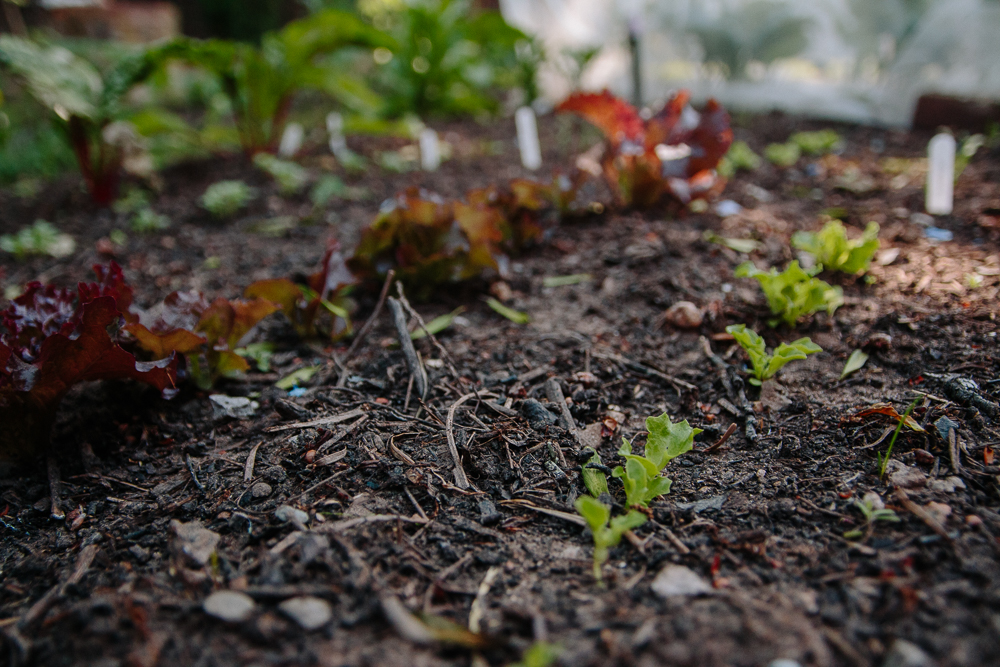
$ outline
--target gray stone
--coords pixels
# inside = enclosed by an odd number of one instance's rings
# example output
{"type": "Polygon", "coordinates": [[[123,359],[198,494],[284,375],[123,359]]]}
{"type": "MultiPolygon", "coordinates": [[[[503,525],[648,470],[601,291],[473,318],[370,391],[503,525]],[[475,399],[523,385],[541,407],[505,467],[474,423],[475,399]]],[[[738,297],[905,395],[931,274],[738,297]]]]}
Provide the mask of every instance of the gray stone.
{"type": "Polygon", "coordinates": [[[677,565],[667,565],[657,575],[651,585],[652,591],[663,598],[668,598],[680,596],[693,596],[709,594],[713,592],[712,586],[688,567],[677,565]]]}
{"type": "Polygon", "coordinates": [[[229,623],[237,623],[246,620],[253,612],[256,606],[254,600],[247,595],[237,591],[216,591],[206,598],[203,603],[203,610],[209,615],[229,623]]]}
{"type": "Polygon", "coordinates": [[[883,663],[883,667],[933,667],[934,663],[930,657],[921,649],[916,645],[911,642],[901,639],[896,639],[890,648],[883,663]]]}
{"type": "Polygon", "coordinates": [[[251,496],[255,499],[261,499],[269,497],[273,490],[270,484],[263,482],[257,482],[250,489],[251,496]]]}
{"type": "Polygon", "coordinates": [[[927,477],[923,472],[913,467],[908,466],[895,459],[891,459],[887,465],[887,471],[889,474],[889,480],[892,485],[898,487],[911,489],[923,487],[926,483],[927,477]]]}
{"type": "Polygon", "coordinates": [[[558,418],[541,403],[534,399],[527,399],[521,402],[520,410],[521,414],[528,420],[530,426],[534,429],[544,431],[546,427],[557,423],[558,418]]]}
{"type": "Polygon", "coordinates": [[[279,521],[291,523],[300,529],[304,529],[305,524],[309,521],[310,515],[306,512],[287,505],[281,505],[275,512],[275,516],[279,521]]]}
{"type": "Polygon", "coordinates": [[[218,420],[229,418],[230,419],[247,419],[253,416],[259,407],[258,403],[245,397],[232,397],[217,394],[208,396],[213,409],[213,419],[218,420]]]}
{"type": "Polygon", "coordinates": [[[185,556],[199,566],[206,565],[214,552],[221,537],[220,535],[203,527],[200,521],[195,521],[184,523],[172,519],[171,525],[176,537],[174,544],[174,549],[185,556]]]}
{"type": "Polygon", "coordinates": [[[278,605],[279,610],[307,631],[315,630],[327,624],[331,619],[333,615],[332,609],[329,603],[322,599],[308,596],[287,599],[278,605]]]}
{"type": "Polygon", "coordinates": [[[927,485],[930,490],[946,493],[954,493],[956,489],[966,489],[966,486],[961,478],[956,476],[950,476],[943,479],[934,479],[929,481],[927,485]]]}

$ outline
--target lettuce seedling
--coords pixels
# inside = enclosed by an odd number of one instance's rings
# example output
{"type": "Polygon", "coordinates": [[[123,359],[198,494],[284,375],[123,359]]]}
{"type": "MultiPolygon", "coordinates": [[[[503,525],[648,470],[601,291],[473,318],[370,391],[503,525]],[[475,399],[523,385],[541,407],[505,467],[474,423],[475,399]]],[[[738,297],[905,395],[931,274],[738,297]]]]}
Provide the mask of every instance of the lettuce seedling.
{"type": "Polygon", "coordinates": [[[767,354],[764,341],[756,332],[748,328],[743,324],[727,326],[726,331],[731,334],[747,354],[751,361],[753,377],[749,378],[750,385],[761,386],[763,381],[770,379],[785,365],[791,361],[799,359],[805,359],[810,354],[821,352],[822,348],[812,342],[810,338],[804,337],[789,343],[782,343],[774,350],[773,354],[767,354]]]}
{"type": "Polygon", "coordinates": [[[703,430],[691,427],[686,420],[673,424],[665,413],[659,417],[648,417],[645,422],[649,434],[646,443],[644,456],[633,455],[631,443],[623,438],[623,443],[618,453],[626,459],[626,466],[617,466],[612,473],[613,477],[622,479],[628,506],[648,507],[649,502],[662,495],[669,493],[672,480],[659,475],[669,461],[693,448],[693,437],[703,430]]]}
{"type": "Polygon", "coordinates": [[[773,164],[782,167],[790,167],[796,164],[801,156],[801,149],[797,144],[790,142],[782,144],[774,143],[770,144],[765,148],[764,155],[767,160],[773,164]]]}
{"type": "Polygon", "coordinates": [[[304,284],[298,284],[286,278],[257,281],[248,286],[244,292],[244,299],[263,299],[279,305],[281,310],[302,339],[324,338],[330,340],[337,340],[351,334],[352,328],[350,312],[355,305],[347,295],[357,280],[349,269],[336,241],[332,241],[328,246],[321,265],[321,270],[307,277],[304,284]]]}
{"type": "Polygon", "coordinates": [[[214,183],[207,188],[201,198],[201,205],[216,218],[223,219],[231,217],[248,204],[256,195],[256,191],[241,180],[226,180],[214,183]]]}
{"type": "Polygon", "coordinates": [[[848,239],[844,225],[838,220],[831,220],[818,232],[799,231],[792,235],[791,243],[794,247],[812,254],[824,269],[852,274],[857,274],[868,270],[871,261],[880,246],[878,238],[879,224],[871,221],[860,238],[852,240],[848,239]]]}
{"type": "Polygon", "coordinates": [[[813,276],[823,267],[816,266],[810,273],[803,270],[797,261],[792,261],[784,271],[780,273],[773,267],[767,272],[759,270],[752,262],[746,262],[738,266],[734,276],[756,278],[760,284],[773,314],[780,317],[769,321],[770,326],[776,326],[781,320],[793,328],[799,319],[824,309],[831,316],[843,302],[842,288],[833,286],[813,276]]]}
{"type": "Polygon", "coordinates": [[[719,162],[729,149],[733,139],[728,115],[714,99],[709,100],[697,124],[693,126],[682,120],[690,95],[687,91],[680,91],[656,114],[648,120],[643,120],[636,109],[624,101],[605,91],[601,93],[575,93],[559,105],[556,110],[577,113],[604,133],[608,146],[601,161],[605,178],[620,204],[627,207],[648,208],[657,204],[668,194],[685,205],[696,199],[705,199],[721,190],[725,182],[715,171],[719,162]]]}
{"type": "Polygon", "coordinates": [[[145,207],[138,210],[130,220],[130,228],[137,233],[150,233],[163,230],[169,228],[171,224],[171,220],[168,216],[156,213],[151,207],[145,207]]]}
{"type": "Polygon", "coordinates": [[[598,452],[592,448],[587,448],[594,454],[584,465],[581,470],[581,474],[584,484],[588,491],[594,498],[598,498],[605,494],[609,493],[609,489],[605,473],[601,469],[590,466],[596,466],[603,467],[603,463],[598,452]]]}
{"type": "Polygon", "coordinates": [[[0,235],[0,250],[13,254],[19,260],[31,255],[47,255],[57,258],[65,257],[73,253],[75,249],[75,240],[69,234],[61,233],[49,222],[42,220],[36,220],[31,226],[23,228],[14,235],[0,235]]]}
{"type": "Polygon", "coordinates": [[[255,156],[253,161],[256,166],[264,171],[276,181],[282,194],[288,196],[296,194],[305,188],[309,180],[309,174],[307,170],[295,162],[281,159],[267,153],[260,153],[255,156]]]}
{"type": "Polygon", "coordinates": [[[888,522],[899,522],[900,520],[894,510],[883,508],[881,501],[874,492],[870,492],[861,500],[855,500],[853,504],[862,514],[865,520],[864,528],[851,530],[844,533],[845,539],[866,541],[871,535],[874,529],[874,524],[879,521],[888,522]]]}
{"type": "Polygon", "coordinates": [[[95,266],[98,283],[79,283],[76,291],[33,282],[0,315],[3,331],[0,337],[0,424],[0,460],[23,461],[47,447],[52,424],[61,399],[76,384],[96,380],[133,379],[153,386],[169,398],[175,391],[177,363],[173,355],[152,363],[142,363],[117,343],[117,330],[129,314],[133,291],[125,283],[121,268],[113,262],[109,267],[95,266]]]}
{"type": "Polygon", "coordinates": [[[728,179],[732,177],[738,170],[752,171],[756,170],[760,165],[762,160],[749,146],[745,141],[735,141],[720,162],[718,167],[718,171],[721,176],[728,179]]]}
{"type": "Polygon", "coordinates": [[[799,132],[792,135],[789,139],[789,143],[797,146],[803,153],[813,156],[818,156],[826,154],[836,150],[844,144],[837,132],[831,129],[824,129],[824,130],[809,132],[799,132]]]}
{"type": "Polygon", "coordinates": [[[588,495],[583,495],[576,500],[575,507],[580,515],[585,519],[592,532],[594,542],[593,565],[593,575],[598,582],[602,582],[601,567],[609,559],[609,549],[619,543],[624,533],[645,523],[647,518],[643,513],[631,509],[627,514],[611,519],[611,510],[600,501],[588,495]]]}

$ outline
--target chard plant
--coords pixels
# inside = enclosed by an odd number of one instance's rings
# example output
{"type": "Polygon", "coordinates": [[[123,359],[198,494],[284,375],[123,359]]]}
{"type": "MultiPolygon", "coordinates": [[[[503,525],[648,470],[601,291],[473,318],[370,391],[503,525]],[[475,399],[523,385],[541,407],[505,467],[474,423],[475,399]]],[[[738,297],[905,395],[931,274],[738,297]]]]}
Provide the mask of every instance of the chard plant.
{"type": "Polygon", "coordinates": [[[18,36],[4,35],[0,37],[0,63],[22,82],[29,94],[51,113],[51,120],[71,147],[93,202],[99,206],[108,206],[114,201],[126,152],[133,148],[135,134],[123,125],[122,101],[128,91],[155,71],[157,62],[145,52],[126,57],[107,72],[101,72],[95,66],[62,47],[42,44],[18,36]]]}
{"type": "Polygon", "coordinates": [[[785,270],[779,273],[773,266],[768,272],[758,269],[753,263],[748,261],[738,266],[735,271],[735,277],[757,278],[772,313],[778,317],[768,322],[772,327],[783,321],[791,328],[802,318],[822,310],[832,315],[843,302],[843,292],[839,286],[833,286],[813,276],[823,268],[819,265],[808,272],[802,269],[797,261],[792,261],[785,270]]]}
{"type": "Polygon", "coordinates": [[[879,226],[877,222],[870,222],[859,239],[848,239],[844,225],[838,220],[829,220],[819,232],[797,231],[792,237],[791,242],[794,247],[812,254],[823,269],[853,274],[858,274],[868,270],[871,260],[880,247],[878,238],[879,226]]]}
{"type": "Polygon", "coordinates": [[[715,172],[719,162],[730,148],[732,137],[728,115],[714,99],[708,101],[695,128],[680,122],[690,96],[687,91],[680,91],[656,114],[644,121],[636,109],[626,102],[605,91],[601,93],[575,93],[557,107],[556,111],[576,113],[602,131],[607,142],[607,148],[602,158],[602,167],[605,179],[621,205],[638,208],[651,208],[668,195],[686,205],[695,199],[705,199],[722,190],[725,181],[715,172]]]}
{"type": "Polygon", "coordinates": [[[822,348],[812,342],[810,338],[804,337],[789,343],[781,343],[771,354],[767,353],[764,340],[756,332],[742,324],[727,326],[726,331],[730,333],[747,354],[750,360],[752,368],[752,376],[749,380],[750,385],[761,386],[763,382],[774,377],[777,372],[788,363],[795,360],[804,359],[810,354],[821,352],[822,348]]]}

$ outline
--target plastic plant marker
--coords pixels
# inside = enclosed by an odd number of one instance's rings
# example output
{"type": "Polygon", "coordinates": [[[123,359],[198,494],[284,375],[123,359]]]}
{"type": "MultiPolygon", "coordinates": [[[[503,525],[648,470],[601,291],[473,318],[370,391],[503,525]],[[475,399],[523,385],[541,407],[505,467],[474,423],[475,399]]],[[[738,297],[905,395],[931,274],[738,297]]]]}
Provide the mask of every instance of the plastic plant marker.
{"type": "Polygon", "coordinates": [[[515,122],[517,134],[517,139],[521,160],[524,167],[533,171],[538,169],[543,165],[535,113],[530,107],[525,106],[518,109],[515,113],[515,122]]]}
{"type": "Polygon", "coordinates": [[[279,146],[279,155],[283,157],[292,157],[301,149],[304,137],[304,129],[301,124],[292,122],[287,125],[282,135],[279,146]]]}
{"type": "Polygon", "coordinates": [[[927,212],[933,215],[950,215],[953,209],[953,197],[956,143],[954,137],[949,134],[941,133],[932,138],[928,146],[928,169],[925,206],[927,212]]]}
{"type": "Polygon", "coordinates": [[[336,155],[343,151],[346,147],[346,140],[343,133],[344,123],[342,115],[337,112],[331,112],[326,117],[326,126],[329,137],[329,147],[331,152],[336,155]]]}
{"type": "Polygon", "coordinates": [[[419,141],[421,164],[422,171],[435,171],[440,165],[441,157],[439,141],[437,133],[432,129],[426,128],[420,132],[419,141]]]}

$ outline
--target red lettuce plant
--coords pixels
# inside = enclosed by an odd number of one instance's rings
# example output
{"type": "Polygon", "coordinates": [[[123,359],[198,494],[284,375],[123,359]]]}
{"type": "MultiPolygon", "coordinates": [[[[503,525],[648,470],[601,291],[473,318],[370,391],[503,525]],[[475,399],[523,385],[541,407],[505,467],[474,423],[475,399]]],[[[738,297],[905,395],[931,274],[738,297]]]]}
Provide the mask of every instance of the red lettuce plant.
{"type": "Polygon", "coordinates": [[[337,242],[330,241],[322,262],[321,270],[307,277],[302,285],[285,278],[258,281],[245,288],[244,297],[248,299],[263,299],[277,304],[300,336],[307,339],[320,337],[336,340],[352,334],[350,315],[354,302],[346,295],[357,281],[349,269],[337,242]]]}
{"type": "Polygon", "coordinates": [[[667,194],[685,204],[697,198],[707,198],[720,191],[726,182],[714,170],[733,142],[728,115],[714,99],[709,100],[696,123],[689,121],[685,112],[690,95],[687,91],[679,91],[660,111],[648,120],[643,120],[633,106],[605,91],[601,93],[575,93],[558,106],[557,110],[577,113],[603,132],[609,144],[601,162],[605,178],[621,205],[639,208],[649,208],[659,203],[667,194]]]}
{"type": "Polygon", "coordinates": [[[77,383],[96,380],[134,379],[156,387],[167,398],[175,392],[177,363],[173,355],[151,363],[140,362],[117,343],[117,330],[127,319],[133,291],[125,284],[121,268],[113,262],[109,267],[95,266],[98,283],[80,283],[76,291],[34,282],[0,314],[3,330],[0,342],[0,459],[12,461],[24,460],[47,447],[54,416],[63,397],[77,383]]]}

